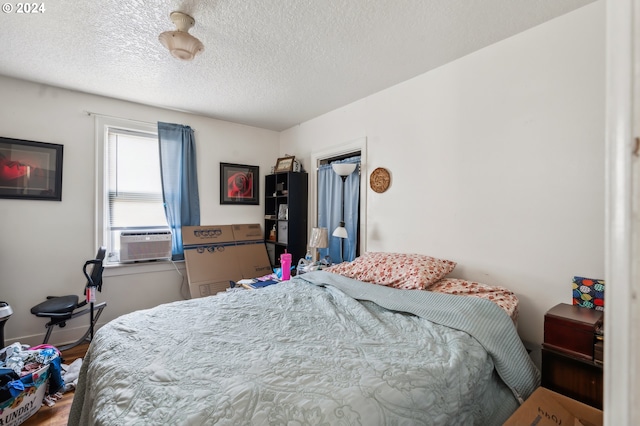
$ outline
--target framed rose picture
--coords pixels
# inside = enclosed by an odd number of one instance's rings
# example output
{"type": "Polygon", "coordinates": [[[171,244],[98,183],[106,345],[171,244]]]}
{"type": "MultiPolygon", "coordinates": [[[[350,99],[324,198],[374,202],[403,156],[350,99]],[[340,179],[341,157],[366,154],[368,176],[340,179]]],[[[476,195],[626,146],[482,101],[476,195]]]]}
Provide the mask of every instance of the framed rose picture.
{"type": "Polygon", "coordinates": [[[61,201],[63,145],[0,137],[0,198],[43,200],[61,201]]]}
{"type": "Polygon", "coordinates": [[[220,163],[220,204],[234,204],[259,205],[259,166],[255,166],[225,163],[220,163]]]}

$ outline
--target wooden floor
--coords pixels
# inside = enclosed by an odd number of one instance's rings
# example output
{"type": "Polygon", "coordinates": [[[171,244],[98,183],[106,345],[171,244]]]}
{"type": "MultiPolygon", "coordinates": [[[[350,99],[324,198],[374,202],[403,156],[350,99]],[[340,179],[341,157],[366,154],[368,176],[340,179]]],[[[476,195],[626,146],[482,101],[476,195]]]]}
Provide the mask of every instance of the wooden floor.
{"type": "MultiPolygon", "coordinates": [[[[70,409],[74,394],[73,391],[62,394],[63,398],[59,400],[51,407],[44,405],[40,408],[38,412],[24,422],[22,426],[66,426],[70,409]]],[[[83,358],[89,345],[90,344],[86,343],[62,352],[63,363],[70,364],[78,358],[83,358]]]]}

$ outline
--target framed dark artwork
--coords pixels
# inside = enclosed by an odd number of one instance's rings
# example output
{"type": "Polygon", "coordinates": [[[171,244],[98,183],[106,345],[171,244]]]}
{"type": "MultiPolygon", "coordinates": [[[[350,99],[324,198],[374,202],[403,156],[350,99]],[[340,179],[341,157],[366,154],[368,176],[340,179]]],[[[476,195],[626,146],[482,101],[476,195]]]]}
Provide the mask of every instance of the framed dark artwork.
{"type": "Polygon", "coordinates": [[[61,201],[63,152],[63,145],[0,137],[0,198],[61,201]]]}
{"type": "Polygon", "coordinates": [[[274,171],[275,173],[282,172],[286,172],[293,171],[295,156],[288,156],[290,157],[286,157],[278,158],[277,161],[274,171]]]}
{"type": "Polygon", "coordinates": [[[259,166],[255,166],[225,163],[220,163],[220,204],[236,204],[259,205],[259,166]]]}

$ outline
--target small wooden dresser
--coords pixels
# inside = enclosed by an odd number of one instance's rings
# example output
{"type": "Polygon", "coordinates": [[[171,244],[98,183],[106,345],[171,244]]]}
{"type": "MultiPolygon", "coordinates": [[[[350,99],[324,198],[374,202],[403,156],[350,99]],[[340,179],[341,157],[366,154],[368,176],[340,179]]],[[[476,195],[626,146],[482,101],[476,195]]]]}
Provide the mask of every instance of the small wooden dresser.
{"type": "Polygon", "coordinates": [[[567,304],[558,304],[547,312],[544,319],[544,342],[542,346],[542,386],[602,410],[603,390],[603,367],[602,362],[603,334],[603,312],[567,304]]]}

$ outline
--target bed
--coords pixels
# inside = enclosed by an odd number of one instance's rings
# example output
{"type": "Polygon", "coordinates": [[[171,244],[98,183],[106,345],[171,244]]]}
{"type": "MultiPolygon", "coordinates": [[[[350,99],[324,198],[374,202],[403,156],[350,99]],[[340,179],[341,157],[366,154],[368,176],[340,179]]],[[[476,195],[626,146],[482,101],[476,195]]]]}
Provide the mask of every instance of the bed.
{"type": "Polygon", "coordinates": [[[214,296],[171,303],[121,316],[98,330],[84,359],[69,418],[69,425],[278,425],[289,424],[312,425],[501,425],[539,384],[539,374],[518,337],[514,324],[516,310],[496,303],[495,297],[504,301],[504,296],[473,285],[468,298],[457,295],[460,282],[436,272],[429,288],[398,288],[353,278],[347,272],[338,270],[306,273],[291,280],[257,290],[234,289],[214,296]]]}

